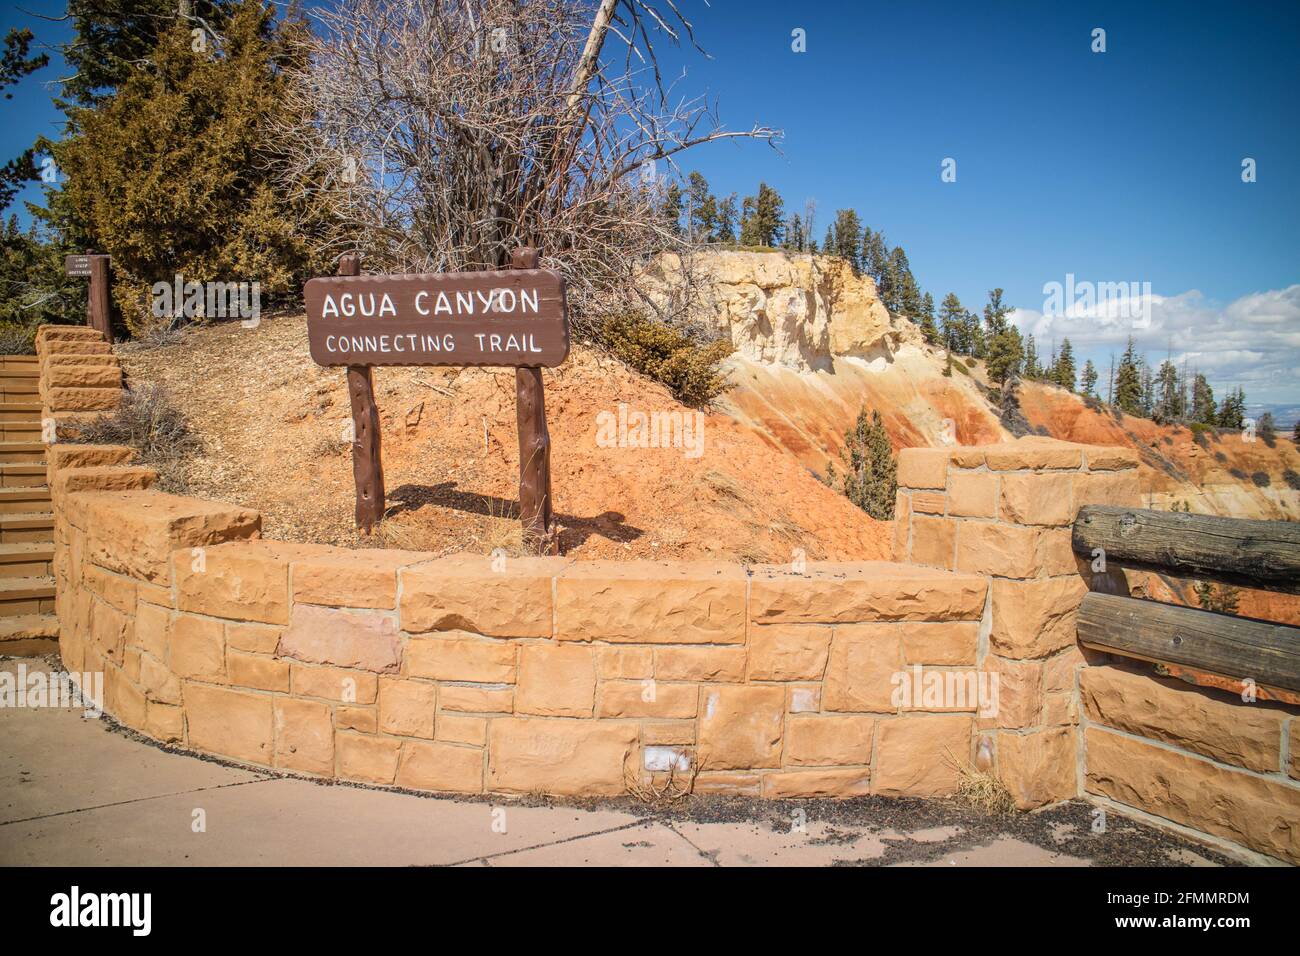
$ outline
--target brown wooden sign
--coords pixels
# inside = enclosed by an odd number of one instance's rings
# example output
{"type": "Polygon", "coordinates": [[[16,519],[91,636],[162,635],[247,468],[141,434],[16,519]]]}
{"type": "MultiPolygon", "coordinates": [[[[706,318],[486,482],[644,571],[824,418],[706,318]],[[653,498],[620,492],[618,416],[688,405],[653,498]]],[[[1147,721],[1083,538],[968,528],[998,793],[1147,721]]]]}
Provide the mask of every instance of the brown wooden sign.
{"type": "Polygon", "coordinates": [[[69,277],[89,277],[87,308],[87,324],[103,333],[107,341],[111,341],[111,304],[109,292],[109,256],[89,251],[85,254],[74,254],[65,256],[65,275],[69,277]]]}
{"type": "Polygon", "coordinates": [[[311,357],[321,366],[468,366],[555,367],[568,356],[569,340],[564,280],[558,272],[539,269],[518,270],[416,275],[337,276],[309,280],[304,292],[311,357]]]}
{"type": "Polygon", "coordinates": [[[541,368],[559,365],[568,355],[569,341],[564,281],[558,272],[538,269],[538,251],[525,246],[512,253],[512,271],[419,275],[361,276],[359,258],[351,254],[341,257],[337,277],[310,279],[305,289],[310,354],[322,366],[345,366],[355,432],[353,455],[357,526],[368,534],[384,518],[385,500],[379,413],[374,396],[372,366],[515,366],[520,467],[519,511],[526,546],[542,554],[558,554],[559,543],[551,493],[550,452],[541,368]]]}

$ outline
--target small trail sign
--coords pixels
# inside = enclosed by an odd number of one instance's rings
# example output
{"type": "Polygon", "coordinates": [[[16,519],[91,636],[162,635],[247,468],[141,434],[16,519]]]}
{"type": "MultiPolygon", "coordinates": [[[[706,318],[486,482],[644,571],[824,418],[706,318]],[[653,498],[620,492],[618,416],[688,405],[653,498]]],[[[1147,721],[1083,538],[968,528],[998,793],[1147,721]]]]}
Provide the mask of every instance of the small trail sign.
{"type": "Polygon", "coordinates": [[[314,361],[323,366],[404,366],[417,365],[535,367],[553,367],[562,363],[570,351],[564,281],[557,271],[524,268],[520,270],[420,275],[342,276],[309,280],[304,293],[308,323],[309,348],[314,361]]]}
{"type": "Polygon", "coordinates": [[[361,276],[358,257],[350,255],[341,258],[337,276],[311,279],[304,289],[310,355],[319,366],[345,366],[354,425],[353,457],[357,526],[367,533],[381,520],[386,505],[377,409],[371,372],[374,366],[486,366],[515,367],[520,465],[519,511],[526,545],[543,554],[558,553],[558,535],[553,512],[550,475],[550,438],[546,423],[541,368],[562,364],[570,347],[564,278],[556,271],[537,269],[538,252],[522,247],[512,254],[513,270],[436,274],[361,276]]]}
{"type": "Polygon", "coordinates": [[[74,254],[65,256],[65,275],[69,277],[86,277],[90,279],[88,291],[87,308],[87,324],[101,332],[111,342],[111,306],[109,292],[109,276],[110,256],[103,254],[97,254],[89,250],[86,254],[74,254]]]}

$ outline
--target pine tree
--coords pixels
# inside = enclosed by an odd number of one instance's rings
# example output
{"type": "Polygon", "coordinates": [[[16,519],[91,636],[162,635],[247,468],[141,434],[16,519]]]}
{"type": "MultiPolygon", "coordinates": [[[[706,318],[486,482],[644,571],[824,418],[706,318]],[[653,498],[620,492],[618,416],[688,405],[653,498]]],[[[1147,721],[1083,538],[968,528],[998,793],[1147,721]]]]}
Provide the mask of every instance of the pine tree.
{"type": "Polygon", "coordinates": [[[756,201],[753,196],[742,199],[740,218],[740,245],[748,247],[760,245],[755,211],[756,201]]]}
{"type": "Polygon", "coordinates": [[[114,296],[132,329],[148,314],[148,287],[158,280],[172,281],[177,272],[194,281],[258,281],[264,297],[296,296],[307,278],[324,267],[313,252],[312,227],[318,215],[303,199],[291,198],[265,172],[276,160],[276,128],[284,121],[285,77],[280,67],[301,56],[296,40],[308,28],[301,18],[275,22],[274,10],[255,0],[242,0],[233,6],[220,43],[194,50],[190,21],[175,22],[148,53],[148,64],[130,72],[116,92],[93,110],[75,110],[68,138],[52,146],[57,161],[67,178],[61,189],[46,192],[59,200],[43,215],[84,231],[88,244],[113,256],[114,296]]]}
{"type": "Polygon", "coordinates": [[[778,193],[764,182],[760,182],[757,195],[753,203],[753,245],[776,248],[782,235],[784,226],[784,211],[783,202],[778,193]]]}
{"type": "MultiPolygon", "coordinates": [[[[3,52],[0,56],[0,91],[16,82],[48,64],[49,58],[47,54],[29,55],[30,45],[34,37],[29,29],[11,29],[5,38],[3,52]]],[[[0,213],[8,207],[17,191],[27,182],[35,181],[39,175],[35,162],[35,148],[29,148],[0,167],[0,213]]],[[[5,91],[4,100],[12,99],[12,93],[5,91]]]]}
{"type": "Polygon", "coordinates": [[[853,429],[846,433],[843,459],[846,471],[843,489],[845,495],[857,506],[879,521],[893,519],[897,482],[897,468],[888,434],[878,411],[867,412],[865,406],[857,418],[853,429]]]}
{"type": "Polygon", "coordinates": [[[1096,398],[1096,386],[1098,379],[1098,374],[1096,369],[1091,360],[1086,360],[1082,375],[1081,384],[1081,388],[1084,395],[1096,398]]]}
{"type": "Polygon", "coordinates": [[[1013,325],[1007,324],[1004,328],[989,339],[986,359],[989,377],[1000,385],[1005,384],[1009,378],[1019,373],[1023,359],[1023,344],[1019,331],[1013,325]]]}
{"type": "Polygon", "coordinates": [[[1143,398],[1140,364],[1133,338],[1129,337],[1126,349],[1121,358],[1115,377],[1115,392],[1113,404],[1126,414],[1140,416],[1142,412],[1143,398]]]}
{"type": "Polygon", "coordinates": [[[1155,420],[1163,425],[1181,421],[1184,415],[1180,378],[1176,367],[1170,359],[1166,359],[1161,365],[1156,376],[1156,387],[1155,420]]]}
{"type": "Polygon", "coordinates": [[[1191,418],[1194,423],[1210,426],[1214,426],[1217,421],[1217,408],[1212,389],[1204,375],[1198,372],[1194,376],[1192,391],[1192,401],[1191,418]]]}
{"type": "Polygon", "coordinates": [[[965,316],[965,310],[956,294],[950,291],[941,302],[939,316],[942,335],[945,346],[950,350],[963,354],[969,354],[969,344],[966,339],[965,316]]]}
{"type": "Polygon", "coordinates": [[[910,268],[910,263],[902,246],[896,246],[889,254],[889,283],[894,312],[911,317],[918,315],[922,307],[922,303],[920,291],[910,268]]]}
{"type": "Polygon", "coordinates": [[[928,344],[938,344],[941,337],[936,321],[933,298],[927,291],[922,298],[920,313],[920,329],[928,344]]]}
{"type": "Polygon", "coordinates": [[[687,195],[689,214],[689,236],[694,241],[705,242],[711,239],[717,226],[717,217],[718,213],[716,201],[709,189],[707,181],[703,175],[697,171],[692,171],[688,177],[687,195]]]}
{"type": "Polygon", "coordinates": [[[864,272],[871,277],[876,286],[879,293],[885,279],[889,257],[889,251],[882,232],[873,231],[867,226],[864,230],[861,247],[862,267],[864,272]]]}
{"type": "Polygon", "coordinates": [[[1039,364],[1035,339],[1032,333],[1026,336],[1023,369],[1023,377],[1030,380],[1036,380],[1042,377],[1043,371],[1039,364]]]}
{"type": "Polygon", "coordinates": [[[783,247],[793,252],[801,252],[805,244],[802,221],[799,214],[795,213],[788,222],[786,229],[783,247]]]}
{"type": "Polygon", "coordinates": [[[860,270],[862,264],[860,240],[862,226],[856,211],[852,209],[842,209],[837,211],[834,226],[834,246],[835,254],[849,262],[855,271],[860,270]]]}
{"type": "Polygon", "coordinates": [[[1277,434],[1274,417],[1271,412],[1265,411],[1259,418],[1256,424],[1256,434],[1267,446],[1271,448],[1275,447],[1277,434]]]}
{"type": "Polygon", "coordinates": [[[1000,334],[1008,328],[1007,316],[1013,309],[1003,302],[1003,291],[1000,287],[989,291],[989,301],[984,308],[984,317],[987,334],[990,340],[1000,334]]]}
{"type": "Polygon", "coordinates": [[[1239,429],[1245,426],[1245,398],[1244,391],[1239,387],[1228,392],[1223,401],[1216,420],[1217,425],[1222,428],[1239,429]]]}
{"type": "Polygon", "coordinates": [[[717,224],[715,238],[719,243],[734,243],[736,238],[736,220],[737,216],[736,199],[736,194],[732,193],[725,199],[718,203],[717,224]]]}
{"type": "Polygon", "coordinates": [[[1076,369],[1072,346],[1068,338],[1063,339],[1061,349],[1055,360],[1051,373],[1051,379],[1059,386],[1073,392],[1076,386],[1076,369]]]}
{"type": "Polygon", "coordinates": [[[682,235],[683,231],[682,222],[685,200],[685,194],[676,182],[671,182],[665,191],[659,207],[659,215],[674,235],[682,235]]]}

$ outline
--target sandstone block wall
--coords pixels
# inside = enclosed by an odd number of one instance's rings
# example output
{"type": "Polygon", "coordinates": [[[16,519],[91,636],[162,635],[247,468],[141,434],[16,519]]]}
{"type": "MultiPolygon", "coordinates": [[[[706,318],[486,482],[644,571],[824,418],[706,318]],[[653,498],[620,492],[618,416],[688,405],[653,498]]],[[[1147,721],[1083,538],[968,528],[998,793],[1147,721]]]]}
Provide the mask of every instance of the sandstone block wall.
{"type": "Polygon", "coordinates": [[[121,399],[123,380],[119,361],[99,331],[83,326],[46,326],[41,327],[36,336],[36,349],[40,371],[39,396],[43,407],[42,420],[56,420],[61,424],[73,424],[117,407],[121,399]]]}
{"type": "Polygon", "coordinates": [[[1029,439],[1001,445],[906,450],[900,454],[895,559],[982,576],[989,582],[989,605],[978,636],[978,666],[1000,674],[1000,705],[997,717],[978,724],[998,774],[1023,809],[1082,793],[1093,794],[1282,859],[1300,863],[1300,761],[1294,744],[1300,731],[1300,709],[1264,702],[1247,703],[1230,694],[1155,676],[1152,666],[1104,654],[1081,651],[1076,642],[1076,611],[1092,576],[1091,559],[1077,560],[1070,548],[1070,526],[1083,504],[1140,505],[1136,454],[1130,450],[1029,439]]]}
{"type": "Polygon", "coordinates": [[[128,452],[115,447],[61,445],[50,450],[56,517],[55,567],[62,654],[69,670],[104,670],[107,709],[115,718],[154,737],[255,765],[332,778],[434,791],[613,795],[657,772],[696,773],[696,792],[738,792],[771,797],[951,793],[972,754],[975,714],[893,704],[890,678],[909,665],[971,661],[988,585],[982,576],[883,563],[748,568],[713,562],[576,562],[561,558],[487,558],[288,544],[260,539],[258,515],[244,508],[152,492],[153,472],[126,463],[128,452]]]}

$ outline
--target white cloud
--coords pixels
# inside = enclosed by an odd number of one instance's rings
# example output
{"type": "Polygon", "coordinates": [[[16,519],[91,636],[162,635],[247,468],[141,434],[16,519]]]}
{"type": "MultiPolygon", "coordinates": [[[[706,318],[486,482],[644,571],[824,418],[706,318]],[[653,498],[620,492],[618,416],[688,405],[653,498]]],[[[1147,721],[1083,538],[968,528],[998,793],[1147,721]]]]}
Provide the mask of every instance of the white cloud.
{"type": "Polygon", "coordinates": [[[1204,371],[1217,392],[1236,385],[1244,387],[1251,402],[1279,403],[1300,401],[1300,283],[1283,289],[1247,294],[1222,307],[1194,289],[1171,297],[1130,290],[1111,298],[1098,292],[1099,303],[1078,295],[1061,309],[1045,295],[1043,311],[1016,309],[1010,317],[1024,333],[1032,333],[1044,352],[1051,342],[1068,337],[1078,353],[1095,358],[1124,349],[1130,335],[1154,364],[1160,362],[1170,350],[1174,361],[1204,371]]]}

